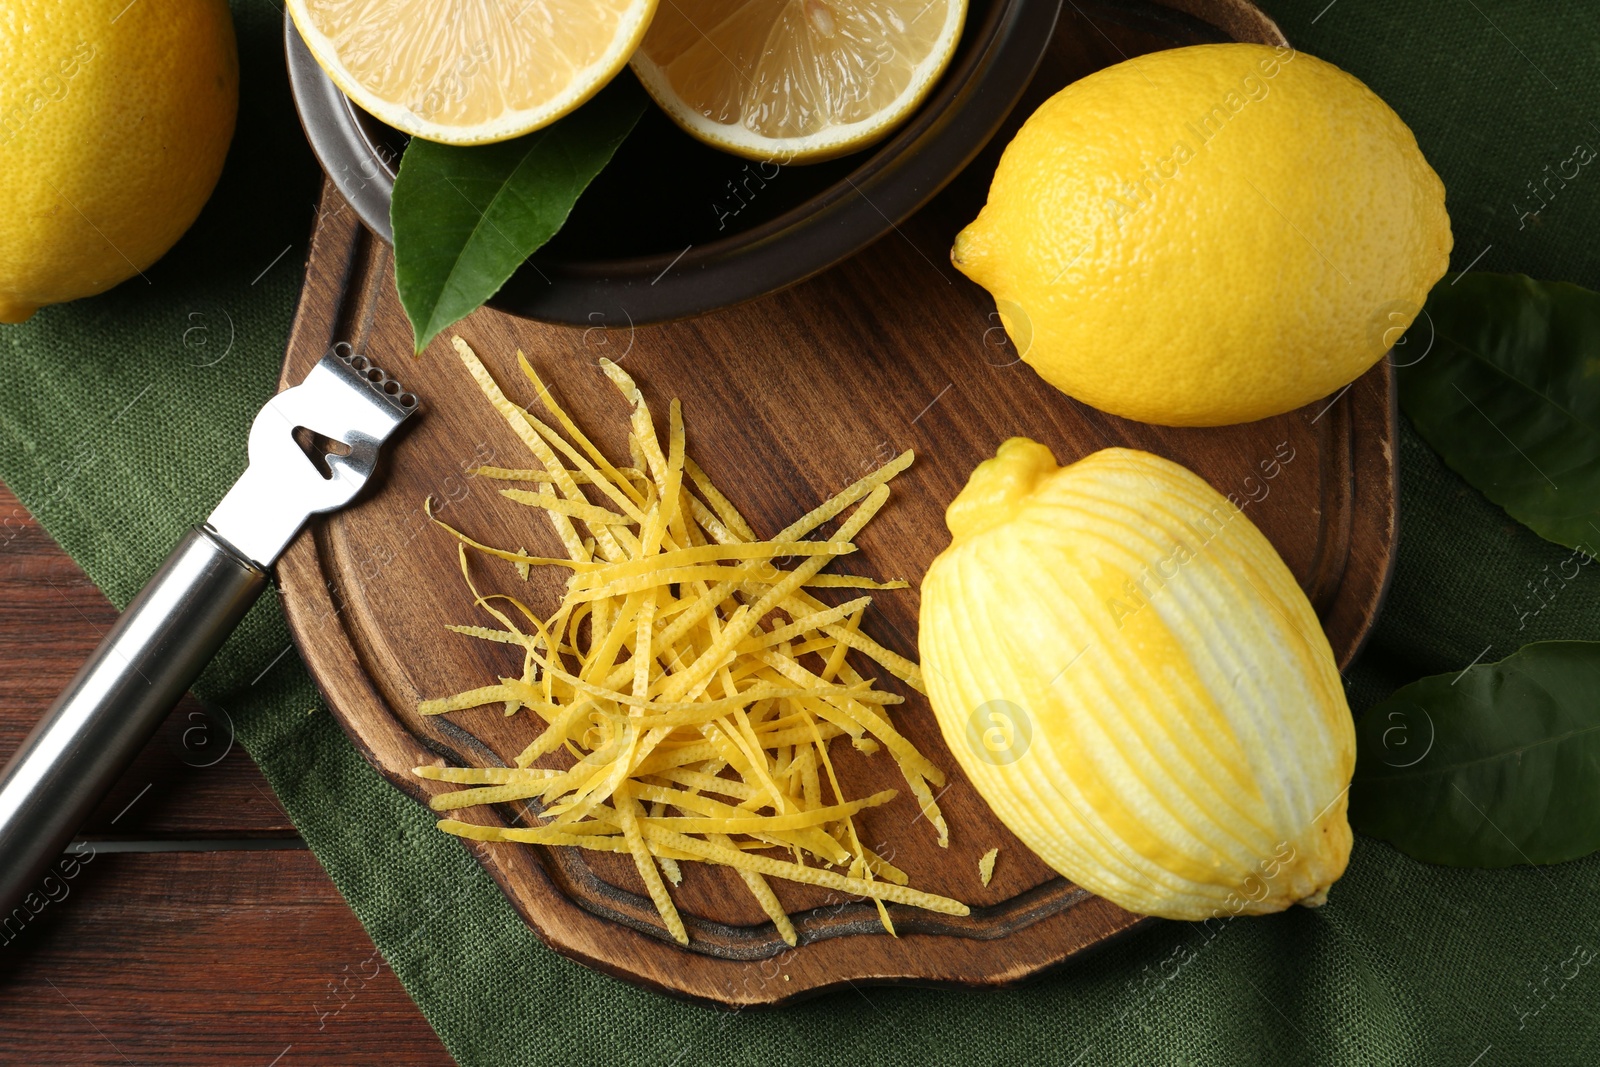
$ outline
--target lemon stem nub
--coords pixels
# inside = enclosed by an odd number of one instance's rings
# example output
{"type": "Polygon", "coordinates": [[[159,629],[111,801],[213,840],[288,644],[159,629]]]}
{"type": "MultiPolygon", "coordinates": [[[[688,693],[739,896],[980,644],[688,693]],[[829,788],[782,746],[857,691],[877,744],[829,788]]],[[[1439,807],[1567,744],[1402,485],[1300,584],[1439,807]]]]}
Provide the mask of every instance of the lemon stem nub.
{"type": "Polygon", "coordinates": [[[955,541],[961,541],[1010,518],[1032,492],[1041,479],[1059,469],[1050,448],[1030,439],[1015,436],[1003,443],[994,458],[985,461],[976,468],[967,485],[946,510],[946,523],[955,541]]]}

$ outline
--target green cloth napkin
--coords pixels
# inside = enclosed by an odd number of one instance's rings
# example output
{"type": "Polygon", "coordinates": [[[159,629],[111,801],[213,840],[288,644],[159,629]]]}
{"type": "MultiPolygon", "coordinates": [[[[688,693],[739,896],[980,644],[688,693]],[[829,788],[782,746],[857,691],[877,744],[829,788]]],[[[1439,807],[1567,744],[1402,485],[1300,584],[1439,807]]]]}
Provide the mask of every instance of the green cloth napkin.
{"type": "MultiPolygon", "coordinates": [[[[452,1053],[464,1064],[648,1063],[1097,1064],[1572,1064],[1600,1062],[1600,970],[1565,978],[1576,949],[1592,954],[1600,940],[1600,857],[1541,869],[1469,871],[1431,867],[1359,837],[1349,870],[1323,908],[1232,922],[1213,935],[1199,926],[1166,922],[1015,990],[981,993],[868,987],[777,1011],[717,1012],[656,996],[565,961],[543,947],[465,850],[363,762],[324,708],[297,656],[277,657],[289,644],[279,607],[269,594],[195,689],[227,710],[294,821],[452,1053]]],[[[245,462],[246,428],[272,390],[296,297],[319,177],[301,138],[283,76],[281,11],[273,4],[235,0],[244,82],[239,131],[222,185],[196,228],[149,274],[101,297],[43,311],[24,326],[0,327],[0,476],[116,603],[126,603],[187,525],[204,516],[245,462]]],[[[1360,76],[1399,111],[1446,182],[1456,239],[1453,267],[1516,271],[1600,288],[1600,171],[1550,185],[1541,212],[1531,190],[1580,144],[1600,146],[1596,90],[1600,40],[1593,14],[1578,3],[1454,0],[1408,6],[1364,0],[1268,0],[1292,41],[1360,76]]],[[[1570,554],[1533,536],[1457,479],[1407,427],[1401,435],[1402,539],[1394,586],[1371,645],[1348,677],[1357,713],[1410,679],[1505,655],[1531,639],[1600,637],[1599,575],[1588,570],[1538,614],[1527,616],[1529,584],[1570,554]]]]}

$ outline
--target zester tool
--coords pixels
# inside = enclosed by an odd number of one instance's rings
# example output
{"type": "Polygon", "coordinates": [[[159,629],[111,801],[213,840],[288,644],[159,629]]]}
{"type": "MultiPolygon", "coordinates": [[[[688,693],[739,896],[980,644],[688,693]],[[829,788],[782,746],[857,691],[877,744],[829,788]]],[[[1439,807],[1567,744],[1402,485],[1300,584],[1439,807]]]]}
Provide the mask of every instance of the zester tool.
{"type": "Polygon", "coordinates": [[[255,417],[248,440],[248,467],[203,525],[189,531],[0,773],[0,918],[29,898],[87,817],[265,589],[274,563],[310,516],[346,506],[373,475],[382,445],[419,407],[418,399],[385,371],[342,342],[321,358],[301,383],[274,396],[255,417]]]}

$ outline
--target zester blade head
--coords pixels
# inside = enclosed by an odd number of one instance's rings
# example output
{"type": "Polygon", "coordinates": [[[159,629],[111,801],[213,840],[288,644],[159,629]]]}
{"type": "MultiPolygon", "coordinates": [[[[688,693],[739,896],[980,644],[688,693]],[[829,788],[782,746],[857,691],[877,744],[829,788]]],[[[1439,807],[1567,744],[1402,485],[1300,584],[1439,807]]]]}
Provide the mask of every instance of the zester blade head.
{"type": "Polygon", "coordinates": [[[256,416],[248,440],[249,467],[209,517],[208,525],[237,551],[262,567],[270,567],[311,514],[339,509],[354,498],[374,472],[382,444],[419,408],[419,400],[383,369],[341,342],[318,362],[300,384],[277,394],[256,416]],[[322,457],[325,469],[312,459],[302,442],[322,457]]]}

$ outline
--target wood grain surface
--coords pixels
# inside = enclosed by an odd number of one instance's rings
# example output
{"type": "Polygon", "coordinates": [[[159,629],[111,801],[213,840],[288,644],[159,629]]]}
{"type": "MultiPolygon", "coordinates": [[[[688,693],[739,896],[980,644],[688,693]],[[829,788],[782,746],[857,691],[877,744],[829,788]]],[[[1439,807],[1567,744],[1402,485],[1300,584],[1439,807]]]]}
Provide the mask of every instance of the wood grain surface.
{"type": "MultiPolygon", "coordinates": [[[[293,835],[295,830],[255,766],[236,743],[225,711],[208,711],[186,696],[88,821],[83,833],[99,837],[227,837],[293,835]]],[[[116,620],[118,613],[70,557],[30,517],[9,491],[0,485],[0,515],[9,516],[0,532],[0,664],[7,666],[0,674],[0,761],[6,760],[116,620]]]]}
{"type": "MultiPolygon", "coordinates": [[[[1016,433],[1044,440],[1064,463],[1111,444],[1139,447],[1180,460],[1238,501],[1279,549],[1317,608],[1342,666],[1368,629],[1387,580],[1395,533],[1392,376],[1384,363],[1341,393],[1293,414],[1241,427],[1181,431],[1126,422],[1072,402],[1040,381],[1007,344],[988,296],[947,265],[953,233],[976,213],[1006,132],[932,205],[861,255],[789,291],[696,320],[636,329],[609,311],[590,330],[547,326],[483,309],[457,326],[517,402],[535,401],[513,360],[520,348],[604,450],[625,457],[625,408],[595,364],[604,355],[629,369],[663,418],[669,398],[682,398],[691,453],[758,529],[769,534],[906,447],[919,454],[844,569],[912,581],[911,591],[877,594],[865,628],[894,652],[916,656],[916,582],[945,542],[942,513],[973,467],[1016,433]]],[[[478,393],[443,336],[413,361],[410,330],[394,292],[391,251],[365,234],[328,186],[283,379],[294,383],[336,341],[365,352],[423,398],[425,409],[395,444],[373,491],[296,542],[279,567],[292,632],[338,717],[374,765],[420,801],[443,788],[409,773],[419,763],[504,765],[534,736],[527,720],[484,707],[446,718],[417,716],[417,701],[489,683],[520,666],[514,652],[446,634],[445,624],[487,622],[472,611],[456,566],[454,541],[425,521],[425,497],[453,524],[490,543],[560,555],[547,523],[463,472],[475,465],[532,466],[534,461],[478,393]]],[[[774,883],[802,938],[791,951],[728,871],[690,863],[675,897],[693,938],[687,951],[669,942],[627,857],[507,844],[473,848],[531,925],[557,950],[610,973],[687,997],[730,1004],[776,1004],[850,981],[992,986],[1017,981],[1136,925],[1139,920],[1069,884],[1040,863],[999,824],[957,769],[922,698],[885,679],[909,699],[896,713],[898,727],[952,777],[940,800],[951,825],[951,847],[941,850],[908,794],[862,818],[870,841],[909,873],[914,886],[970,902],[974,914],[961,920],[891,905],[900,938],[883,936],[871,906],[789,883],[774,883]],[[992,886],[978,883],[977,856],[998,845],[1002,857],[992,886]]],[[[1071,4],[1016,121],[1063,84],[1129,55],[1226,37],[1220,29],[1153,3],[1071,4]]],[[[507,563],[476,561],[484,591],[512,591],[545,611],[559,601],[562,575],[538,572],[524,585],[507,563]]],[[[834,746],[850,796],[898,785],[894,764],[834,746]]],[[[1271,41],[1277,31],[1246,4],[1183,0],[1189,12],[1215,10],[1218,24],[1271,41]]],[[[514,821],[512,810],[480,817],[514,821]]]]}
{"type": "Polygon", "coordinates": [[[0,947],[0,995],[6,1008],[0,1026],[0,1063],[29,1067],[56,1065],[269,1065],[448,1064],[453,1062],[309,851],[299,850],[96,855],[73,882],[71,895],[47,908],[19,941],[0,947]]]}
{"type": "MultiPolygon", "coordinates": [[[[429,1067],[452,1061],[312,855],[306,851],[260,773],[220,721],[186,698],[136,760],[86,826],[79,872],[22,932],[0,931],[0,1064],[34,1067],[147,1064],[243,1067],[397,1063],[429,1067]],[[152,850],[133,855],[110,851],[128,846],[152,850]]],[[[0,484],[0,665],[0,761],[4,761],[93,649],[117,611],[0,484]]]]}

